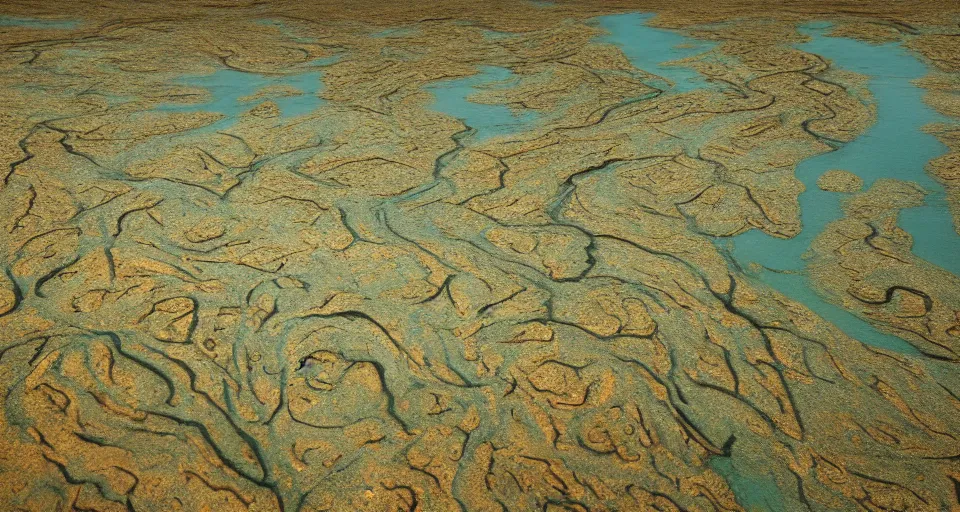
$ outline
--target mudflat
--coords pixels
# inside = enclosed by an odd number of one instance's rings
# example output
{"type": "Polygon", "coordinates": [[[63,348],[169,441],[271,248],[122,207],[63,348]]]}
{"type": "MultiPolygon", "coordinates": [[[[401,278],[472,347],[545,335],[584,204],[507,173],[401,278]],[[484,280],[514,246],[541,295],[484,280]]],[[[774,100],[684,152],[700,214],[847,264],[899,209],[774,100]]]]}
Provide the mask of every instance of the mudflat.
{"type": "Polygon", "coordinates": [[[710,511],[955,510],[960,499],[960,6],[946,2],[516,2],[261,2],[5,2],[0,12],[0,510],[195,511],[710,511]]]}

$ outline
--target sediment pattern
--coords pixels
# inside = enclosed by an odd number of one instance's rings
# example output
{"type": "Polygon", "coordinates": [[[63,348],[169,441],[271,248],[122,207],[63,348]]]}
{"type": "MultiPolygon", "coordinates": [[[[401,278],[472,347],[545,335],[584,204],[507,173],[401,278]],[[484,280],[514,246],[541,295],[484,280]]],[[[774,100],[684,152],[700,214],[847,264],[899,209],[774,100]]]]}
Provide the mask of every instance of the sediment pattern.
{"type": "MultiPolygon", "coordinates": [[[[862,189],[857,177],[838,170],[822,180],[823,189],[846,194],[844,217],[830,224],[811,246],[809,275],[827,301],[908,342],[917,354],[896,353],[850,337],[802,305],[756,281],[725,254],[722,240],[751,229],[789,238],[801,231],[796,164],[857,138],[875,119],[864,77],[789,45],[804,39],[795,26],[811,19],[832,19],[836,35],[905,44],[931,63],[928,100],[945,118],[930,130],[951,149],[928,167],[957,207],[959,34],[947,8],[893,12],[793,10],[777,15],[739,6],[686,16],[665,6],[513,5],[506,16],[451,3],[413,9],[359,5],[352,11],[258,3],[234,8],[169,4],[61,13],[82,20],[76,28],[14,27],[0,34],[2,44],[0,352],[0,502],[4,510],[467,510],[949,510],[958,506],[960,483],[960,280],[911,254],[909,234],[897,227],[897,212],[923,201],[924,192],[908,182],[883,180],[862,189]],[[680,94],[656,87],[590,19],[626,9],[662,12],[652,23],[717,43],[712,50],[683,62],[711,85],[680,94]],[[489,134],[432,108],[431,84],[477,74],[477,65],[509,68],[510,83],[478,91],[469,100],[535,114],[535,121],[506,135],[489,134]],[[183,80],[225,69],[277,79],[240,99],[235,113],[210,109],[211,90],[183,80]],[[284,86],[283,77],[318,72],[315,93],[284,86]],[[296,111],[302,94],[314,94],[308,110],[296,111]]],[[[20,17],[51,15],[12,4],[20,17]]]]}

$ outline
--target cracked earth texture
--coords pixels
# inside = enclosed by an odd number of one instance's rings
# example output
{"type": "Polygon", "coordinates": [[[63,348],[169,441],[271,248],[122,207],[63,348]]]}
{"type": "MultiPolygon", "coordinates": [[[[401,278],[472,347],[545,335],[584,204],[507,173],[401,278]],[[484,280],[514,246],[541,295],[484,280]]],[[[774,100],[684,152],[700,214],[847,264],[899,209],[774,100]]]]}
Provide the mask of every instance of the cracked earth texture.
{"type": "Polygon", "coordinates": [[[0,24],[0,509],[128,511],[446,511],[957,510],[960,485],[960,279],[912,253],[912,235],[897,222],[901,210],[919,206],[929,192],[909,179],[865,180],[847,169],[832,169],[806,185],[793,174],[798,163],[857,140],[878,120],[868,77],[801,49],[805,24],[830,22],[826,36],[906,49],[928,68],[917,84],[938,120],[923,127],[945,149],[917,166],[940,184],[950,237],[960,224],[960,8],[949,2],[555,2],[268,2],[4,2],[0,24]],[[848,333],[788,293],[777,292],[731,256],[725,243],[752,229],[782,240],[802,233],[800,193],[812,187],[842,198],[840,215],[812,238],[802,272],[821,301],[907,348],[894,351],[848,333]],[[676,88],[656,69],[638,69],[596,20],[632,12],[654,13],[647,25],[706,44],[677,64],[698,81],[676,88]],[[493,117],[443,111],[443,84],[470,94],[452,103],[493,117]]]}

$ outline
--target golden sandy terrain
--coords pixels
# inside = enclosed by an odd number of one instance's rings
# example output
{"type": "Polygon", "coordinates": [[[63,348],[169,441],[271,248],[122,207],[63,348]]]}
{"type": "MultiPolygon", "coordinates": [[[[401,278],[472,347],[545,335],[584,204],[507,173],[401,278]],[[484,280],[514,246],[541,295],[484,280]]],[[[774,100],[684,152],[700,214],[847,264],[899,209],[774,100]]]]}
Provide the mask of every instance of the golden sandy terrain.
{"type": "Polygon", "coordinates": [[[559,2],[551,6],[520,2],[22,2],[3,3],[4,16],[82,21],[73,28],[0,26],[0,411],[0,510],[195,511],[421,511],[862,510],[957,511],[960,488],[960,280],[910,253],[910,235],[897,227],[897,213],[924,198],[910,182],[881,180],[866,188],[840,169],[817,184],[846,195],[843,218],[830,224],[810,248],[810,275],[828,301],[909,342],[921,355],[899,354],[856,341],[803,305],[752,280],[727,260],[714,240],[754,229],[787,238],[801,231],[796,164],[859,136],[874,120],[863,77],[789,45],[803,40],[798,22],[833,20],[835,35],[906,45],[930,63],[926,101],[949,120],[929,128],[951,151],[930,163],[960,227],[960,7],[948,2],[637,3],[559,2]],[[657,12],[651,24],[717,43],[713,56],[688,65],[722,87],[663,95],[590,20],[596,16],[628,11],[657,12]],[[283,117],[283,100],[303,92],[278,86],[257,91],[234,122],[214,111],[167,108],[210,100],[210,92],[179,80],[224,69],[268,76],[322,70],[321,105],[305,116],[283,117]],[[476,74],[480,66],[504,66],[516,75],[510,86],[480,91],[470,101],[537,113],[539,121],[520,133],[480,139],[461,120],[432,109],[431,83],[476,74]]]}

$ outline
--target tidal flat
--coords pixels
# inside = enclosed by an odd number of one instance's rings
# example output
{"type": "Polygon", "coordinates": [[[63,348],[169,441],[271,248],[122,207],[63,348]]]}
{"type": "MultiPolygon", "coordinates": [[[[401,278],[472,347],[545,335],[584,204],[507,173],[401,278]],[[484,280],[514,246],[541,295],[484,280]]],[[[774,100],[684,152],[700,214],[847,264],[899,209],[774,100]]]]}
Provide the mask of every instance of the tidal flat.
{"type": "Polygon", "coordinates": [[[861,511],[952,511],[960,508],[960,7],[943,2],[577,1],[294,2],[285,0],[139,3],[83,0],[69,3],[13,1],[0,4],[0,447],[0,511],[861,511]]]}

